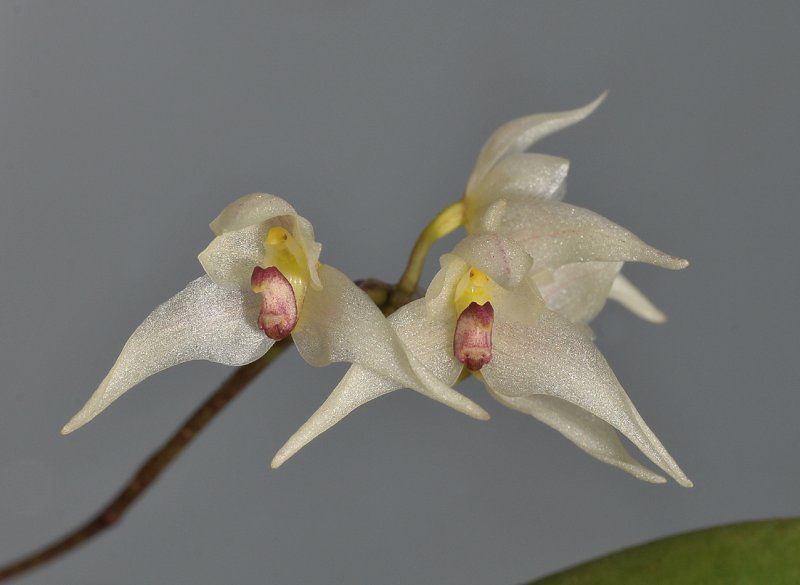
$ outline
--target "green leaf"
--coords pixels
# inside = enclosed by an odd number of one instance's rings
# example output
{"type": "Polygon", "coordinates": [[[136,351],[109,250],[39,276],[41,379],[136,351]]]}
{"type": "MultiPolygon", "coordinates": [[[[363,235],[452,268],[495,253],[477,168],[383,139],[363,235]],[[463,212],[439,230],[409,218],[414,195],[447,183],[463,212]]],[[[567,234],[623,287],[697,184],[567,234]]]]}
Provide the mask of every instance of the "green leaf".
{"type": "Polygon", "coordinates": [[[734,585],[800,585],[800,518],[749,522],[712,528],[669,537],[612,554],[530,583],[530,585],[734,585]]]}

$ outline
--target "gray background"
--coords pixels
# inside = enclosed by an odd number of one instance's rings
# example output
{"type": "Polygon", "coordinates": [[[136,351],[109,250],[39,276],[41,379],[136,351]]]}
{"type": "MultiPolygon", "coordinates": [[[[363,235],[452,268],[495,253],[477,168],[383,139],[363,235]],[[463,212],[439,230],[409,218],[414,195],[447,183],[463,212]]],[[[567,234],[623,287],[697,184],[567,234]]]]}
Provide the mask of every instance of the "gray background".
{"type": "Polygon", "coordinates": [[[206,225],[230,200],[256,189],[282,195],[315,224],[325,260],[354,277],[396,279],[417,232],[434,213],[459,196],[478,149],[496,125],[523,114],[577,107],[609,88],[609,99],[589,120],[542,143],[539,150],[573,160],[568,202],[596,209],[666,251],[692,259],[684,273],[631,265],[626,271],[672,318],[665,326],[649,325],[611,304],[596,322],[601,348],[647,421],[697,485],[694,489],[643,484],[586,456],[547,427],[496,404],[473,382],[464,391],[491,410],[493,420],[481,424],[406,390],[369,404],[316,441],[278,472],[267,469],[271,456],[332,389],[345,367],[312,369],[291,351],[220,417],[116,529],[58,563],[18,581],[27,584],[403,583],[512,584],[633,543],[710,524],[798,513],[797,287],[800,69],[797,3],[609,2],[448,3],[331,1],[267,2],[97,2],[0,0],[0,395],[0,557],[8,560],[70,529],[106,502],[144,457],[230,372],[225,366],[194,362],[153,377],[68,439],[57,433],[104,376],[125,339],[149,311],[201,272],[195,256],[212,237],[206,225]]]}

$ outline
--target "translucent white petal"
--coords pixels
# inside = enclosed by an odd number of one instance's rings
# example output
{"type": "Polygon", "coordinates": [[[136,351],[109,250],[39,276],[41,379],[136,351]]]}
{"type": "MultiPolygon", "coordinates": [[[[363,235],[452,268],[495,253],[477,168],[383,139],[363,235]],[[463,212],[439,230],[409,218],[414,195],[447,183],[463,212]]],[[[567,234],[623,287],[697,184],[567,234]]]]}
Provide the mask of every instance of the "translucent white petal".
{"type": "Polygon", "coordinates": [[[603,100],[607,94],[604,93],[591,103],[575,110],[553,113],[543,113],[520,118],[510,121],[496,130],[482,147],[467,186],[467,194],[471,193],[474,188],[501,158],[509,153],[525,151],[539,140],[551,134],[578,122],[590,115],[603,100]]]}
{"type": "Polygon", "coordinates": [[[260,357],[275,343],[259,330],[256,324],[259,308],[258,295],[218,286],[206,276],[193,281],[183,290],[156,308],[134,332],[125,345],[114,366],[87,403],[61,431],[65,434],[78,428],[93,418],[129,389],[151,375],[177,364],[192,360],[206,360],[231,365],[243,365],[260,357]]]}
{"type": "Polygon", "coordinates": [[[537,395],[511,398],[497,393],[486,387],[490,394],[502,404],[527,414],[550,426],[590,455],[604,462],[624,470],[640,480],[656,483],[665,483],[665,479],[642,465],[632,457],[623,445],[613,427],[604,421],[588,412],[564,400],[550,396],[537,395]]]}
{"type": "Polygon", "coordinates": [[[418,361],[424,368],[449,387],[455,383],[462,369],[462,364],[455,359],[453,351],[453,339],[455,328],[455,314],[450,319],[442,320],[429,318],[423,298],[403,307],[389,317],[390,324],[408,351],[410,356],[418,361]]]}
{"type": "Polygon", "coordinates": [[[473,266],[484,272],[502,287],[516,287],[528,274],[531,267],[531,259],[522,246],[511,239],[496,233],[488,233],[469,236],[458,243],[453,250],[452,254],[459,257],[469,266],[473,266]]]}
{"type": "MultiPolygon", "coordinates": [[[[230,288],[237,288],[243,291],[250,291],[250,280],[254,267],[260,265],[264,256],[263,241],[271,226],[279,225],[279,220],[273,220],[273,223],[263,223],[224,233],[214,238],[205,250],[199,254],[198,258],[205,271],[213,281],[222,286],[230,288]]],[[[289,228],[288,222],[282,222],[287,224],[283,227],[289,228]]]]}
{"type": "Polygon", "coordinates": [[[511,398],[541,394],[553,396],[566,400],[606,421],[627,437],[649,458],[682,485],[689,487],[691,483],[639,415],[603,357],[591,341],[565,319],[550,310],[543,310],[534,324],[525,324],[505,321],[501,312],[496,312],[493,336],[493,360],[480,371],[487,384],[497,393],[511,398]]]}
{"type": "Polygon", "coordinates": [[[308,220],[301,216],[294,216],[291,232],[302,247],[305,254],[312,287],[319,290],[322,286],[318,272],[319,259],[322,247],[320,243],[316,242],[312,225],[308,220]]]}
{"type": "MultiPolygon", "coordinates": [[[[456,361],[452,352],[452,327],[439,321],[427,319],[425,305],[421,299],[403,307],[389,318],[392,326],[406,345],[415,375],[426,379],[428,385],[414,388],[425,395],[463,412],[473,403],[448,387],[456,381],[461,370],[461,364],[456,361]],[[433,382],[427,378],[431,375],[450,392],[429,392],[428,387],[433,382]]],[[[378,397],[407,385],[361,365],[354,364],[322,405],[300,428],[277,453],[271,464],[274,469],[281,465],[309,442],[341,420],[358,407],[378,397]]],[[[487,414],[481,409],[482,419],[489,418],[487,414]]],[[[324,269],[320,273],[326,275],[324,269]]]]}
{"type": "Polygon", "coordinates": [[[271,219],[283,216],[297,216],[296,211],[289,203],[279,197],[264,193],[254,193],[241,197],[227,206],[210,224],[212,231],[217,235],[238,230],[265,222],[271,219]]]}
{"type": "Polygon", "coordinates": [[[638,316],[643,319],[655,323],[662,323],[667,320],[667,316],[659,309],[636,287],[623,275],[619,274],[613,282],[609,294],[609,298],[613,299],[638,316]]]}
{"type": "Polygon", "coordinates": [[[521,323],[532,324],[537,321],[541,313],[545,308],[545,304],[534,283],[533,279],[529,277],[517,287],[510,289],[495,287],[492,291],[491,303],[494,308],[495,316],[502,322],[512,321],[521,323]]]}
{"type": "Polygon", "coordinates": [[[535,153],[515,153],[507,156],[499,161],[465,198],[467,209],[465,216],[468,234],[477,231],[476,221],[483,213],[487,206],[500,199],[507,198],[534,198],[560,200],[564,197],[569,166],[569,161],[563,158],[535,153]]]}
{"type": "Polygon", "coordinates": [[[613,282],[622,266],[623,262],[586,262],[565,264],[554,271],[544,271],[534,276],[535,281],[548,309],[556,312],[574,323],[587,323],[596,317],[604,306],[613,282]]]}
{"type": "Polygon", "coordinates": [[[497,199],[489,205],[477,215],[473,215],[468,212],[464,215],[465,221],[465,229],[469,235],[476,232],[482,233],[489,232],[497,232],[500,228],[503,217],[506,211],[507,203],[505,199],[497,199]]]}
{"type": "Polygon", "coordinates": [[[564,185],[568,172],[570,163],[567,159],[549,155],[533,153],[515,153],[500,160],[489,172],[479,185],[475,196],[490,194],[492,199],[507,197],[536,197],[544,199],[562,199],[564,194],[564,185]]]}
{"type": "Polygon", "coordinates": [[[445,321],[452,321],[454,327],[456,317],[454,301],[455,288],[458,282],[470,267],[461,257],[451,253],[440,256],[440,269],[431,281],[423,301],[427,309],[427,317],[432,320],[445,321]]]}
{"type": "MultiPolygon", "coordinates": [[[[479,406],[454,390],[421,365],[414,355],[410,355],[388,321],[365,293],[346,276],[334,268],[323,264],[318,270],[324,287],[321,291],[309,291],[292,337],[302,357],[313,366],[322,366],[335,362],[357,363],[406,387],[413,389],[444,403],[470,416],[481,419],[488,418],[488,414],[479,406]]],[[[413,329],[418,344],[438,334],[426,329],[422,321],[415,321],[404,326],[413,329]]]]}
{"type": "Polygon", "coordinates": [[[278,468],[307,444],[340,421],[358,407],[403,386],[360,365],[353,365],[319,408],[287,441],[278,451],[271,462],[271,468],[278,468]]]}
{"type": "Polygon", "coordinates": [[[670,269],[683,269],[689,264],[686,260],[668,255],[646,244],[626,229],[589,210],[556,201],[516,200],[507,202],[506,211],[502,218],[500,230],[503,234],[521,243],[533,258],[535,271],[544,268],[554,268],[573,262],[604,261],[608,262],[629,261],[643,262],[670,269]]]}

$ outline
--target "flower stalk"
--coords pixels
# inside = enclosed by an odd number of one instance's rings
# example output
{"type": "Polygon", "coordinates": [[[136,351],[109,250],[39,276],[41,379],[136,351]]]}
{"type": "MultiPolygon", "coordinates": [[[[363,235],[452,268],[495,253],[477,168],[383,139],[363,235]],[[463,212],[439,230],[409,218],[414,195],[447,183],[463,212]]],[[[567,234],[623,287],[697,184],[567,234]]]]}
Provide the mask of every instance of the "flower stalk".
{"type": "Polygon", "coordinates": [[[397,284],[391,297],[391,305],[395,309],[406,304],[415,298],[418,286],[427,256],[432,246],[435,242],[463,225],[464,221],[464,201],[460,200],[443,209],[423,230],[414,244],[406,269],[397,284]]]}
{"type": "Polygon", "coordinates": [[[115,498],[86,523],[42,549],[0,568],[0,581],[5,581],[34,569],[58,558],[88,541],[116,524],[128,510],[210,422],[289,346],[289,341],[285,340],[275,344],[271,351],[252,363],[239,367],[223,383],[139,469],[123,487],[115,498]]]}

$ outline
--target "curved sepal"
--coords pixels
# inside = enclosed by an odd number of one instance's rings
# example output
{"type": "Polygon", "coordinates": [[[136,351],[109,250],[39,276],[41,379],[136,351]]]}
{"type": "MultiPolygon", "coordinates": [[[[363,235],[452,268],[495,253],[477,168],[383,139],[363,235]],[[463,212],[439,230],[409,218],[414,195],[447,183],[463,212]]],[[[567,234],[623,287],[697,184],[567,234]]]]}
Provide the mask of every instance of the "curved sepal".
{"type": "Polygon", "coordinates": [[[532,200],[508,201],[498,231],[520,243],[534,260],[533,271],[545,268],[554,268],[574,262],[602,261],[606,262],[635,261],[675,270],[688,267],[688,261],[662,252],[646,244],[628,230],[589,210],[557,201],[532,200]]]}
{"type": "Polygon", "coordinates": [[[468,194],[472,191],[496,163],[503,157],[512,153],[525,151],[538,141],[551,134],[574,124],[584,119],[592,113],[606,97],[605,92],[591,103],[574,110],[552,113],[542,113],[515,119],[503,125],[492,134],[482,148],[468,182],[467,189],[468,194]]]}
{"type": "Polygon", "coordinates": [[[85,405],[61,430],[64,435],[84,425],[132,387],[157,372],[186,361],[205,360],[236,366],[252,362],[266,353],[273,343],[256,325],[259,309],[259,300],[255,294],[222,287],[216,284],[206,275],[191,282],[186,288],[156,308],[132,334],[111,370],[85,405]]]}
{"type": "Polygon", "coordinates": [[[558,314],[544,309],[536,321],[528,324],[503,321],[500,312],[494,326],[493,360],[480,371],[486,383],[494,392],[509,398],[539,395],[553,396],[569,402],[604,420],[632,441],[646,456],[683,486],[692,486],[691,482],[640,416],[600,352],[586,336],[558,314]]]}
{"type": "Polygon", "coordinates": [[[534,281],[548,309],[558,313],[573,323],[587,323],[596,317],[605,305],[614,281],[622,266],[623,262],[582,262],[562,265],[553,271],[546,270],[534,275],[534,281]]]}
{"type": "Polygon", "coordinates": [[[655,323],[662,323],[667,321],[667,315],[656,307],[637,287],[620,273],[613,282],[609,292],[609,298],[616,301],[633,313],[643,319],[655,323]]]}
{"type": "Polygon", "coordinates": [[[274,470],[279,467],[315,438],[333,426],[357,408],[379,397],[402,387],[403,386],[362,366],[353,365],[315,413],[295,432],[279,450],[271,461],[271,466],[274,470]]]}
{"type": "Polygon", "coordinates": [[[406,305],[389,317],[389,322],[397,335],[402,341],[415,377],[423,383],[418,382],[413,386],[388,377],[360,364],[353,365],[318,410],[289,439],[276,455],[271,464],[276,469],[308,443],[362,405],[385,394],[404,387],[409,387],[458,411],[482,420],[488,419],[489,414],[450,387],[457,379],[462,367],[454,358],[452,352],[452,331],[442,322],[427,318],[424,301],[419,300],[406,305]]]}
{"type": "Polygon", "coordinates": [[[594,458],[618,468],[641,480],[653,483],[665,483],[665,479],[637,462],[624,447],[613,427],[601,419],[573,404],[564,400],[550,396],[537,395],[518,397],[507,397],[487,388],[490,394],[502,404],[533,417],[554,429],[594,458]]]}

